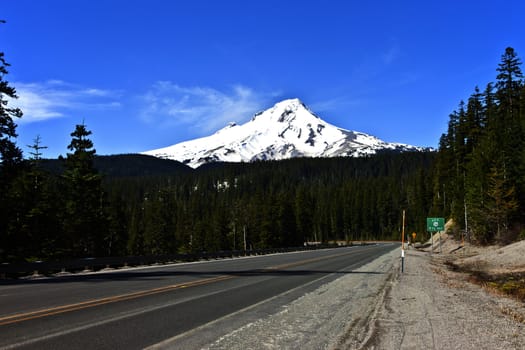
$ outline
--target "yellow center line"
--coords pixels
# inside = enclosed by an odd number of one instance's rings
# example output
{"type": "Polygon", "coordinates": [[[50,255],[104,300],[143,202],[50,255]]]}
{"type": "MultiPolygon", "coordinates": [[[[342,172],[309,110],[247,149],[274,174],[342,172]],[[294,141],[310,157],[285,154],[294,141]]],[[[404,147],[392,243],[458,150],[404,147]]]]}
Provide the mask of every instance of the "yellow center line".
{"type": "Polygon", "coordinates": [[[225,280],[233,278],[235,276],[225,276],[216,277],[181,283],[162,287],[114,296],[65,305],[46,309],[0,317],[0,326],[50,316],[63,313],[75,311],[96,306],[128,300],[135,299],[141,297],[162,293],[188,287],[191,287],[225,280]]]}

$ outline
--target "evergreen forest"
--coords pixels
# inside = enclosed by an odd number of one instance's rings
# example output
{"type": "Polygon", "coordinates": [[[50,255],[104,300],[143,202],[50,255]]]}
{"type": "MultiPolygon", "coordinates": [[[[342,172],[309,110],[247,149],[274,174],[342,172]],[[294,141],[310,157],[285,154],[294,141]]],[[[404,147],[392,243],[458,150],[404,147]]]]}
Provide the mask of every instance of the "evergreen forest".
{"type": "Polygon", "coordinates": [[[98,156],[91,138],[91,132],[85,124],[75,125],[70,135],[71,139],[65,158],[45,159],[45,144],[37,135],[26,156],[16,144],[16,121],[24,115],[22,110],[8,106],[17,97],[15,88],[6,80],[9,65],[0,51],[0,262],[50,260],[84,257],[147,255],[302,246],[306,243],[372,240],[401,240],[402,212],[406,212],[406,231],[416,233],[419,241],[427,240],[426,217],[444,217],[455,222],[454,230],[481,244],[510,242],[523,237],[525,202],[525,91],[520,59],[512,48],[507,48],[496,70],[496,81],[487,84],[485,90],[475,89],[467,102],[461,101],[457,110],[451,113],[447,130],[440,139],[438,152],[384,152],[363,158],[299,158],[282,161],[261,161],[250,163],[212,163],[193,170],[177,162],[139,155],[98,156]]]}
{"type": "Polygon", "coordinates": [[[457,227],[461,227],[468,238],[480,244],[499,243],[505,244],[524,238],[525,208],[525,89],[520,60],[513,48],[507,47],[496,70],[496,81],[487,83],[483,91],[476,87],[467,101],[461,100],[457,109],[450,114],[447,132],[442,135],[439,142],[439,151],[435,166],[434,189],[434,210],[454,219],[457,227]]]}

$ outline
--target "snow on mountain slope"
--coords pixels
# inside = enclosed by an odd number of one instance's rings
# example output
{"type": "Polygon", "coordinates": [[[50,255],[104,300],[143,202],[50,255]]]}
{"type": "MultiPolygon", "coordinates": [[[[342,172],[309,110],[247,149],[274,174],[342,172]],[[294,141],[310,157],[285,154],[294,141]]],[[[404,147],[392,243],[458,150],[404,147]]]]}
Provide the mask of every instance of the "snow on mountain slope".
{"type": "Polygon", "coordinates": [[[143,154],[180,161],[194,168],[209,162],[250,162],[256,160],[278,160],[296,157],[313,157],[358,156],[373,154],[378,151],[387,149],[403,151],[416,150],[422,150],[422,148],[396,143],[388,143],[368,134],[339,128],[324,121],[311,112],[299,99],[289,99],[278,103],[268,110],[258,113],[249,121],[242,125],[231,123],[224,128],[209,136],[180,143],[160,149],[143,152],[143,154]]]}

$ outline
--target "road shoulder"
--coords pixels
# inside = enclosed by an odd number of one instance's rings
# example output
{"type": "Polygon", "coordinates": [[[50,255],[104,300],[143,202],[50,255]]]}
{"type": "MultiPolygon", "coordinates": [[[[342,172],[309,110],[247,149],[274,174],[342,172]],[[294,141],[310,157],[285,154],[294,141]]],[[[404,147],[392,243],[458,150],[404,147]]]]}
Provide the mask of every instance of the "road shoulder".
{"type": "Polygon", "coordinates": [[[525,342],[524,324],[512,314],[523,312],[523,304],[511,299],[490,294],[479,286],[468,282],[466,275],[448,270],[443,263],[443,259],[438,256],[414,250],[406,250],[405,269],[403,274],[398,269],[387,287],[384,301],[377,315],[371,324],[369,339],[361,345],[361,349],[488,349],[522,349],[525,342]]]}

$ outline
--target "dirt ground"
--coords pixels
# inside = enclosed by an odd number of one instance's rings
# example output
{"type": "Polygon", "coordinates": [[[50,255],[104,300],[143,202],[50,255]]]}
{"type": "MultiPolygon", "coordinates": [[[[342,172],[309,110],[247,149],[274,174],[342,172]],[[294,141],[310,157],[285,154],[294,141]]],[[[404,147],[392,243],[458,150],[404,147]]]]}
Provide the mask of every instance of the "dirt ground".
{"type": "Polygon", "coordinates": [[[472,273],[500,274],[525,270],[525,240],[503,248],[493,247],[480,248],[468,245],[462,248],[460,243],[443,234],[440,247],[439,238],[435,237],[434,248],[417,249],[411,248],[405,251],[404,272],[398,271],[391,280],[381,307],[376,317],[372,320],[369,337],[360,345],[362,349],[525,349],[525,306],[522,300],[507,296],[485,283],[473,283],[472,273]]]}

